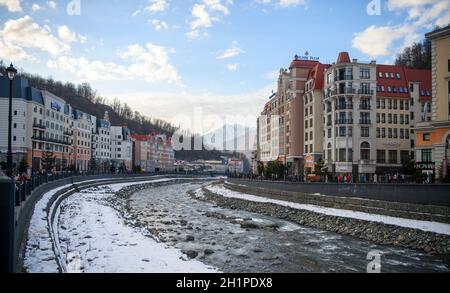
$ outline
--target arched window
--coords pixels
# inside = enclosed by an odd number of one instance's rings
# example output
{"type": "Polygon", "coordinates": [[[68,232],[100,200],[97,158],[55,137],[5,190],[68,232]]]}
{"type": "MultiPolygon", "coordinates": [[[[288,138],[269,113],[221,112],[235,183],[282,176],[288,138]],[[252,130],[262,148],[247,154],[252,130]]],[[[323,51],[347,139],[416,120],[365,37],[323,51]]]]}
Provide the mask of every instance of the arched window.
{"type": "Polygon", "coordinates": [[[363,160],[370,160],[370,155],[371,147],[369,143],[367,142],[362,142],[360,150],[361,150],[361,154],[360,159],[363,160]]]}

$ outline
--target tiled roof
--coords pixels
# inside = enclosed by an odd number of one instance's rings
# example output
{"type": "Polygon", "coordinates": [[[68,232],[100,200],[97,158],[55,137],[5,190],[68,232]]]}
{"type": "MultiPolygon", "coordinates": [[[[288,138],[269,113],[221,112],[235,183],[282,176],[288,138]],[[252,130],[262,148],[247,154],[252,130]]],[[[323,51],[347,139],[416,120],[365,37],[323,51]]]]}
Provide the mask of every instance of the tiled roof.
{"type": "Polygon", "coordinates": [[[410,98],[408,83],[405,72],[404,67],[399,66],[387,65],[377,65],[377,96],[384,97],[389,97],[396,98],[394,97],[403,98],[410,98]]]}
{"type": "Polygon", "coordinates": [[[139,141],[148,141],[149,139],[149,135],[142,135],[136,134],[132,134],[131,136],[134,140],[139,141]]]}
{"type": "Polygon", "coordinates": [[[350,63],[351,61],[350,62],[350,57],[348,52],[340,52],[338,56],[337,63],[337,64],[344,63],[350,63]]]}
{"type": "Polygon", "coordinates": [[[325,70],[332,66],[327,64],[318,63],[311,71],[308,79],[313,79],[314,81],[313,89],[316,90],[318,90],[323,89],[324,85],[324,76],[325,70]]]}
{"type": "Polygon", "coordinates": [[[420,91],[419,93],[421,102],[431,102],[432,98],[432,77],[431,70],[415,69],[405,69],[406,77],[407,75],[407,80],[410,82],[419,82],[420,84],[420,91]]]}

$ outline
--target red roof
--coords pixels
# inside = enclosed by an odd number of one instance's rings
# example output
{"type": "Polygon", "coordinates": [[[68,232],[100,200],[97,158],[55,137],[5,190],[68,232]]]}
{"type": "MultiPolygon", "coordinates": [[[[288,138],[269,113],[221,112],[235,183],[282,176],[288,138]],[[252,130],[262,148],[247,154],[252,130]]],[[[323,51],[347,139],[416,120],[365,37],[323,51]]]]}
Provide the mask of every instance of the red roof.
{"type": "Polygon", "coordinates": [[[377,65],[377,96],[384,97],[411,98],[410,97],[408,82],[405,72],[404,67],[400,66],[386,65],[377,65]],[[381,72],[382,76],[379,76],[381,72]],[[391,89],[389,92],[389,88],[391,89]]]}
{"type": "Polygon", "coordinates": [[[332,66],[331,65],[319,63],[310,71],[308,79],[309,80],[313,79],[314,81],[313,88],[314,90],[318,90],[323,89],[324,85],[324,74],[326,69],[327,69],[332,66]]]}
{"type": "Polygon", "coordinates": [[[318,61],[304,60],[298,58],[298,56],[295,56],[295,58],[291,63],[289,69],[296,68],[312,68],[318,64],[319,63],[318,61]]]}
{"type": "Polygon", "coordinates": [[[431,101],[431,70],[409,69],[401,66],[387,65],[377,65],[377,87],[384,87],[384,91],[379,89],[376,95],[383,97],[388,97],[409,98],[410,96],[409,82],[416,82],[420,83],[420,101],[431,101]],[[391,92],[387,91],[389,86],[391,88],[391,92]]]}
{"type": "Polygon", "coordinates": [[[350,57],[348,52],[340,52],[337,60],[337,64],[342,63],[350,63],[351,61],[350,62],[350,57]]]}
{"type": "Polygon", "coordinates": [[[137,141],[147,141],[149,140],[149,136],[147,135],[132,134],[131,137],[137,141]]]}
{"type": "Polygon", "coordinates": [[[410,82],[419,82],[420,84],[420,91],[419,93],[421,102],[431,102],[432,98],[431,94],[432,92],[432,77],[431,70],[417,69],[409,69],[405,68],[405,72],[408,80],[410,82]]]}

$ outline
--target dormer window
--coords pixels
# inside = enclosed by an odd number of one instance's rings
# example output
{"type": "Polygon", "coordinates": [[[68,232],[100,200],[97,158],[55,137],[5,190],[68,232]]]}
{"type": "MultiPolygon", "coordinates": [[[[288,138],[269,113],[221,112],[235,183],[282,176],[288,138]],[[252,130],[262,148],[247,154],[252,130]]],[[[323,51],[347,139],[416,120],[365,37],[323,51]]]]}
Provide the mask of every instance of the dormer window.
{"type": "Polygon", "coordinates": [[[396,75],[397,79],[401,79],[400,73],[396,73],[396,75]]]}

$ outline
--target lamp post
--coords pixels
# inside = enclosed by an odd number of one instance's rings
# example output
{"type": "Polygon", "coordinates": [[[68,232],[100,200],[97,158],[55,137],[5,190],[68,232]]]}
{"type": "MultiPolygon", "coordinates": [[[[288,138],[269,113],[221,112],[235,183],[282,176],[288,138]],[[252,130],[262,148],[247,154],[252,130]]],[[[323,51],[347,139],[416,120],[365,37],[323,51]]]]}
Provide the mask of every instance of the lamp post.
{"type": "Polygon", "coordinates": [[[7,176],[12,177],[13,173],[13,166],[12,145],[12,89],[13,81],[17,72],[17,70],[13,67],[12,63],[6,70],[8,79],[9,79],[9,106],[8,127],[8,141],[7,162],[7,168],[6,172],[7,176]]]}

